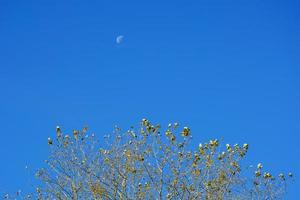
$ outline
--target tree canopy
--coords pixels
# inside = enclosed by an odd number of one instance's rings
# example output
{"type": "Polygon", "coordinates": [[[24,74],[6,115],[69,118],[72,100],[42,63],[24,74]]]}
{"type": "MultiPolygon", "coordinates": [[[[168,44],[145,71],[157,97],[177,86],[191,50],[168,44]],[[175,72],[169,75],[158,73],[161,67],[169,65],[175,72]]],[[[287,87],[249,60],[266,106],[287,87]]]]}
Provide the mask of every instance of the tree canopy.
{"type": "Polygon", "coordinates": [[[89,128],[85,127],[81,130],[73,130],[73,134],[64,134],[60,127],[56,127],[56,135],[54,139],[48,137],[48,144],[50,148],[50,155],[46,162],[47,166],[38,170],[36,175],[40,182],[33,193],[22,196],[21,194],[13,195],[5,195],[4,199],[20,197],[24,199],[91,200],[136,200],[140,199],[193,200],[227,200],[252,199],[263,200],[282,199],[285,195],[287,179],[292,177],[292,173],[274,175],[264,169],[261,162],[254,166],[243,166],[242,161],[247,154],[249,147],[247,143],[240,145],[221,145],[219,140],[213,139],[206,143],[193,147],[191,143],[192,138],[190,128],[181,126],[177,123],[170,124],[163,130],[159,124],[155,125],[151,123],[144,118],[137,129],[131,128],[123,133],[117,126],[111,135],[104,136],[104,140],[99,141],[95,135],[88,132],[89,128]]]}

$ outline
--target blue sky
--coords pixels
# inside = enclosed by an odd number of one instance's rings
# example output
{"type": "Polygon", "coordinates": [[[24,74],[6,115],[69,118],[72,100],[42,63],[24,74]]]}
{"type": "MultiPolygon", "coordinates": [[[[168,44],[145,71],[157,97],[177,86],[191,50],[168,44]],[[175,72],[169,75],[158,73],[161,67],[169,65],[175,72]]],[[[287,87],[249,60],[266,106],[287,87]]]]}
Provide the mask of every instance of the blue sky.
{"type": "MultiPolygon", "coordinates": [[[[227,143],[240,143],[247,142],[251,145],[248,161],[252,163],[263,162],[265,167],[275,172],[284,171],[293,171],[297,175],[300,171],[299,153],[300,125],[300,82],[299,78],[300,50],[300,3],[295,0],[243,0],[151,1],[115,1],[111,0],[95,1],[25,1],[3,0],[0,4],[0,114],[1,128],[0,151],[0,190],[15,190],[24,187],[28,179],[24,168],[26,164],[34,169],[42,165],[48,154],[46,142],[48,136],[54,135],[55,126],[60,125],[67,131],[87,125],[99,136],[111,132],[115,123],[125,130],[145,117],[152,121],[167,125],[170,122],[179,122],[190,127],[194,136],[195,144],[213,138],[222,138],[227,143]],[[115,40],[118,35],[125,35],[122,44],[116,44],[115,40]]],[[[296,199],[300,182],[296,180],[290,188],[287,199],[296,199]]]]}

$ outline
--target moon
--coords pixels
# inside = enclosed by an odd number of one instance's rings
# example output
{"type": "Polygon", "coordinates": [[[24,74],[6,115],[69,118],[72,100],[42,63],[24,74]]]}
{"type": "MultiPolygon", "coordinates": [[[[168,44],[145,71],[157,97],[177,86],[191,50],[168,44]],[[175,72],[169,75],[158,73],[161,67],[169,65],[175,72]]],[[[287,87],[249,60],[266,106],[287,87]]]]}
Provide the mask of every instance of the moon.
{"type": "Polygon", "coordinates": [[[123,42],[124,38],[124,36],[122,35],[120,35],[116,37],[116,42],[117,44],[121,44],[123,42]]]}

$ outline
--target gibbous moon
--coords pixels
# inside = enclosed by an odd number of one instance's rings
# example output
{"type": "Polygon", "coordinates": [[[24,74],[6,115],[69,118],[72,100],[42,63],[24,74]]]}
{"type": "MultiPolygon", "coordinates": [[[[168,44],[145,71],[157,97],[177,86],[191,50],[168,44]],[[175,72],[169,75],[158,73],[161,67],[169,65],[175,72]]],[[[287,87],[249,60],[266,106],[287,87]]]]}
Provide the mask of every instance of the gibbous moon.
{"type": "Polygon", "coordinates": [[[123,42],[124,38],[124,36],[122,35],[120,35],[116,37],[116,43],[119,44],[123,42]]]}

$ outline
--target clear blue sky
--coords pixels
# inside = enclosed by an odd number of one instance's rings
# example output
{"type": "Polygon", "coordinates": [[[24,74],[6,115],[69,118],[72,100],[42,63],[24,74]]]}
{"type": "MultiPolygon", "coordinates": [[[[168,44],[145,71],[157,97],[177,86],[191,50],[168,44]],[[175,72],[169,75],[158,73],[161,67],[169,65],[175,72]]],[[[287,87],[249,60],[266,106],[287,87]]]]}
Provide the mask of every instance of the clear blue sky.
{"type": "MultiPolygon", "coordinates": [[[[1,131],[0,148],[0,191],[22,188],[27,180],[25,165],[35,168],[42,165],[43,160],[47,158],[47,137],[55,134],[55,126],[60,125],[67,131],[87,125],[100,136],[111,131],[116,123],[124,129],[136,124],[144,117],[162,124],[175,121],[190,126],[196,142],[204,142],[211,138],[222,138],[227,143],[242,143],[247,141],[250,145],[249,162],[256,163],[262,161],[266,167],[277,173],[282,170],[286,172],[293,171],[296,175],[300,173],[299,149],[300,129],[300,36],[300,3],[296,0],[225,0],[163,1],[159,0],[145,1],[115,1],[111,0],[89,1],[28,1],[1,0],[0,5],[0,116],[1,131]],[[124,41],[119,45],[114,41],[118,35],[124,35],[124,41]]],[[[288,199],[298,199],[300,184],[297,180],[290,189],[288,199]]]]}

